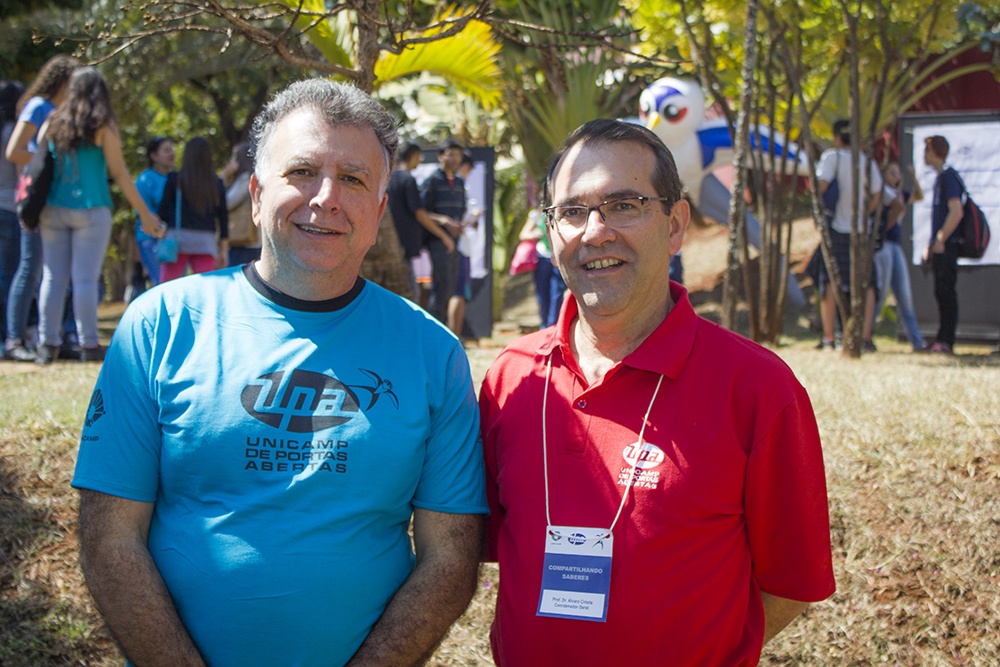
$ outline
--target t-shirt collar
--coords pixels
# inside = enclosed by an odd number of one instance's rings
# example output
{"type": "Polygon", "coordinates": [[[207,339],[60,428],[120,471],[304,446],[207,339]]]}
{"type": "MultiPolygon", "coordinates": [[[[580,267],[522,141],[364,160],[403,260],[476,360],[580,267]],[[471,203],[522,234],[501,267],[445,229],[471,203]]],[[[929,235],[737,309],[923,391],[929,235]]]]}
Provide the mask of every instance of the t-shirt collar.
{"type": "MultiPolygon", "coordinates": [[[[621,363],[640,370],[646,370],[675,378],[679,375],[691,352],[698,323],[698,316],[694,311],[685,287],[671,281],[670,286],[673,307],[658,327],[631,353],[621,363]]],[[[557,350],[562,358],[567,361],[573,359],[572,348],[570,341],[570,328],[574,319],[578,316],[578,306],[575,298],[566,298],[563,303],[558,320],[541,342],[537,351],[543,357],[551,355],[557,350]]]]}

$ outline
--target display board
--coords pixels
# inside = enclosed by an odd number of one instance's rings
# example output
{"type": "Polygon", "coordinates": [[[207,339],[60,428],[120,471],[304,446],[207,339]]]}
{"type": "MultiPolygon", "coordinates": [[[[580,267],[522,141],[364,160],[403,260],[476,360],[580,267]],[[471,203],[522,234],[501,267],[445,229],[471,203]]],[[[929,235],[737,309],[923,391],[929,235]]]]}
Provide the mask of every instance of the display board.
{"type": "Polygon", "coordinates": [[[903,167],[913,165],[925,199],[914,204],[904,218],[904,247],[910,260],[910,273],[915,311],[921,332],[932,339],[937,330],[938,320],[932,272],[921,265],[921,258],[930,238],[931,212],[937,173],[924,163],[925,137],[940,135],[948,140],[950,148],[946,163],[957,170],[975,201],[982,209],[993,231],[991,244],[981,260],[960,260],[958,281],[959,319],[957,334],[958,340],[991,342],[1000,339],[1000,111],[988,113],[908,114],[900,119],[900,160],[903,167]]]}

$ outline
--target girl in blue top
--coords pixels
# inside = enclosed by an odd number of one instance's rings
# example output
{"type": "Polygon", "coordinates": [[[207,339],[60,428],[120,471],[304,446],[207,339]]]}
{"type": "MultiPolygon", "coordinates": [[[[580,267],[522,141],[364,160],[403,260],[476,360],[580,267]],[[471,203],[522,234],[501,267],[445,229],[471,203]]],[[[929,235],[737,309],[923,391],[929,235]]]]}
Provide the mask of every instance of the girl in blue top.
{"type": "Polygon", "coordinates": [[[104,356],[99,344],[97,324],[98,281],[110,238],[112,223],[110,193],[107,180],[108,174],[118,184],[127,200],[138,211],[144,232],[155,237],[163,236],[163,228],[157,216],[151,212],[136,189],[125,164],[106,82],[97,69],[85,67],[76,70],[70,79],[67,97],[42,128],[40,141],[55,153],[55,168],[53,181],[41,219],[43,254],[43,273],[40,296],[40,344],[36,354],[36,363],[46,364],[58,357],[61,340],[61,322],[65,305],[63,297],[71,278],[73,286],[73,305],[81,347],[81,360],[100,361],[104,356]]]}

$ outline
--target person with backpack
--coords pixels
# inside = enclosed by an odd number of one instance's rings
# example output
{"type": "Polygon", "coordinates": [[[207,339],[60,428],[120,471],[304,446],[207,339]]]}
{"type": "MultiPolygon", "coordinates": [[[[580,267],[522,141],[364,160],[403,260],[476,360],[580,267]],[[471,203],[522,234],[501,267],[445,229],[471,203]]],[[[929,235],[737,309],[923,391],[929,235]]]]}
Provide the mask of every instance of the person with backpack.
{"type": "Polygon", "coordinates": [[[929,352],[948,354],[953,354],[958,318],[958,300],[956,287],[961,236],[957,232],[963,216],[962,195],[963,189],[960,177],[953,168],[945,166],[950,147],[944,136],[936,135],[925,138],[924,162],[938,173],[933,190],[930,242],[923,255],[923,263],[931,267],[934,277],[934,291],[939,313],[939,328],[934,342],[924,349],[929,352]]]}

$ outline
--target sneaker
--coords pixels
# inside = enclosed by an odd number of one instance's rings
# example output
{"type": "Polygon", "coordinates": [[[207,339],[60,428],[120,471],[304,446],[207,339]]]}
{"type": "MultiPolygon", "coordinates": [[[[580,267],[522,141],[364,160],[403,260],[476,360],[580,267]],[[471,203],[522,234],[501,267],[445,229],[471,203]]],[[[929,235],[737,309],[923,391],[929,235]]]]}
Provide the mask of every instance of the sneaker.
{"type": "Polygon", "coordinates": [[[821,341],[816,345],[814,349],[819,350],[835,351],[836,347],[834,341],[829,340],[825,339],[821,339],[821,341]]]}
{"type": "Polygon", "coordinates": [[[103,362],[105,355],[105,348],[98,346],[93,348],[85,347],[80,348],[80,361],[85,362],[103,362]]]}
{"type": "Polygon", "coordinates": [[[930,353],[953,354],[952,346],[946,343],[940,342],[936,342],[924,349],[930,353]]]}
{"type": "Polygon", "coordinates": [[[872,353],[877,352],[877,348],[872,340],[868,340],[863,343],[862,348],[862,353],[872,353]]]}
{"type": "Polygon", "coordinates": [[[32,351],[26,348],[22,343],[4,351],[4,358],[11,361],[24,362],[34,362],[36,358],[36,354],[32,351]]]}
{"type": "Polygon", "coordinates": [[[48,365],[59,358],[60,351],[60,347],[56,345],[44,344],[45,345],[40,345],[36,351],[36,355],[34,360],[36,364],[43,365],[48,365]]]}

